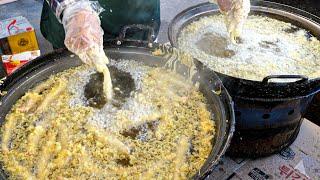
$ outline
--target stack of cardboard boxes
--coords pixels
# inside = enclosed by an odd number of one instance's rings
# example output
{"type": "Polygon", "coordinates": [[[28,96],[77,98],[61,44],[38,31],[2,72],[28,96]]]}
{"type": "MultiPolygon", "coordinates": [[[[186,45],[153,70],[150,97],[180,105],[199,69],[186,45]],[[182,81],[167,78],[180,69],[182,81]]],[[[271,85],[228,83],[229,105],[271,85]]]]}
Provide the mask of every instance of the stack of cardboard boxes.
{"type": "Polygon", "coordinates": [[[0,66],[0,77],[5,75],[9,75],[18,68],[27,62],[39,56],[40,56],[40,52],[36,36],[34,29],[27,19],[21,16],[17,17],[2,20],[0,22],[0,57],[1,61],[0,66]]]}

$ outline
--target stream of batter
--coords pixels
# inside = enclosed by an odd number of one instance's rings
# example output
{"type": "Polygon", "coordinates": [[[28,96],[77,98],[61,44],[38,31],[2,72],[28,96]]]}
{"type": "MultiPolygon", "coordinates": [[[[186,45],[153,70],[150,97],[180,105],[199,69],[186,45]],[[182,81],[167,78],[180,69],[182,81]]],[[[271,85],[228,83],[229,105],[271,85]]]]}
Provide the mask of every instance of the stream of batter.
{"type": "MultiPolygon", "coordinates": [[[[103,53],[97,53],[97,52],[93,50],[94,51],[89,51],[88,56],[95,60],[93,65],[96,69],[98,72],[102,73],[104,78],[103,83],[103,89],[105,98],[109,101],[111,100],[113,95],[112,86],[112,82],[109,69],[106,63],[110,64],[109,63],[109,60],[107,56],[103,53]]],[[[81,54],[80,57],[81,59],[81,54]]]]}

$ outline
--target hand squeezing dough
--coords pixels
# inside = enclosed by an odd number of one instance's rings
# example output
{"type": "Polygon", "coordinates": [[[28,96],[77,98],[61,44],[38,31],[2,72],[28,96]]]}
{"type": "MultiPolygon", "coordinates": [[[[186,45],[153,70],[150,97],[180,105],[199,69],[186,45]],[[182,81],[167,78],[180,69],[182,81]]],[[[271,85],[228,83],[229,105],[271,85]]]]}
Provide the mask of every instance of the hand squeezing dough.
{"type": "Polygon", "coordinates": [[[233,43],[236,43],[236,39],[240,37],[244,23],[247,18],[250,11],[250,0],[210,0],[210,2],[218,4],[221,12],[225,15],[225,21],[226,25],[229,35],[230,38],[233,43]]]}
{"type": "Polygon", "coordinates": [[[109,61],[103,49],[103,35],[104,33],[101,27],[101,22],[99,18],[99,13],[102,11],[97,4],[92,5],[94,2],[87,0],[80,0],[68,5],[66,9],[64,10],[62,22],[66,33],[65,42],[66,47],[71,51],[79,56],[82,61],[90,66],[95,67],[97,71],[103,73],[104,77],[104,83],[103,88],[105,96],[109,101],[112,97],[112,84],[109,70],[107,66],[109,61]],[[96,9],[92,8],[95,7],[96,9]]]}

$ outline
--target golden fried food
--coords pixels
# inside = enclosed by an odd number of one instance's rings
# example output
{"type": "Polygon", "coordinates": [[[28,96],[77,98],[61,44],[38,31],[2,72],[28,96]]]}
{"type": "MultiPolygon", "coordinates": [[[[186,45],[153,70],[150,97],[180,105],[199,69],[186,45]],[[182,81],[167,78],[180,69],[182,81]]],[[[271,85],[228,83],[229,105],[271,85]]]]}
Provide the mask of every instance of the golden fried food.
{"type": "MultiPolygon", "coordinates": [[[[189,81],[174,73],[160,68],[150,68],[145,75],[141,77],[142,86],[140,90],[135,92],[127,101],[134,102],[131,106],[124,106],[113,113],[109,113],[103,121],[115,121],[112,127],[101,127],[91,119],[101,111],[83,104],[70,103],[82,98],[76,96],[71,89],[74,82],[81,82],[73,79],[78,78],[79,72],[86,71],[88,67],[81,67],[71,69],[53,76],[28,92],[14,105],[11,111],[7,116],[1,131],[1,147],[0,160],[5,171],[9,174],[11,179],[61,179],[65,178],[80,179],[184,179],[192,177],[201,167],[207,159],[212,148],[212,141],[214,134],[214,122],[210,113],[207,108],[205,98],[189,81]],[[150,113],[142,114],[135,109],[141,107],[150,107],[150,113]]],[[[107,105],[104,110],[110,110],[107,105]]],[[[84,89],[77,89],[78,92],[84,89]]]]}

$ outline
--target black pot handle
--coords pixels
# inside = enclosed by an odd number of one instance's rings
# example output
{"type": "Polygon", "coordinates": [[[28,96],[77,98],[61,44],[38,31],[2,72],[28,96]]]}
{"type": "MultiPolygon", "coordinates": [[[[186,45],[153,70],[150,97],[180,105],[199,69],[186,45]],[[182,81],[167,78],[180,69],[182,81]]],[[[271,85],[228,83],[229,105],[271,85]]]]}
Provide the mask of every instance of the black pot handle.
{"type": "Polygon", "coordinates": [[[266,83],[264,84],[270,83],[268,82],[272,79],[301,79],[299,80],[294,83],[300,82],[304,82],[308,81],[308,77],[307,76],[299,75],[272,75],[265,77],[262,81],[262,83],[266,83]]]}
{"type": "MultiPolygon", "coordinates": [[[[131,24],[133,25],[128,25],[124,26],[120,32],[119,37],[117,39],[117,45],[121,45],[124,40],[128,40],[126,38],[127,31],[131,29],[146,30],[148,31],[148,36],[147,38],[148,46],[152,46],[153,40],[154,36],[155,38],[155,33],[154,28],[151,27],[151,26],[140,24],[131,24]]],[[[138,39],[137,41],[139,41],[138,39]]]]}

